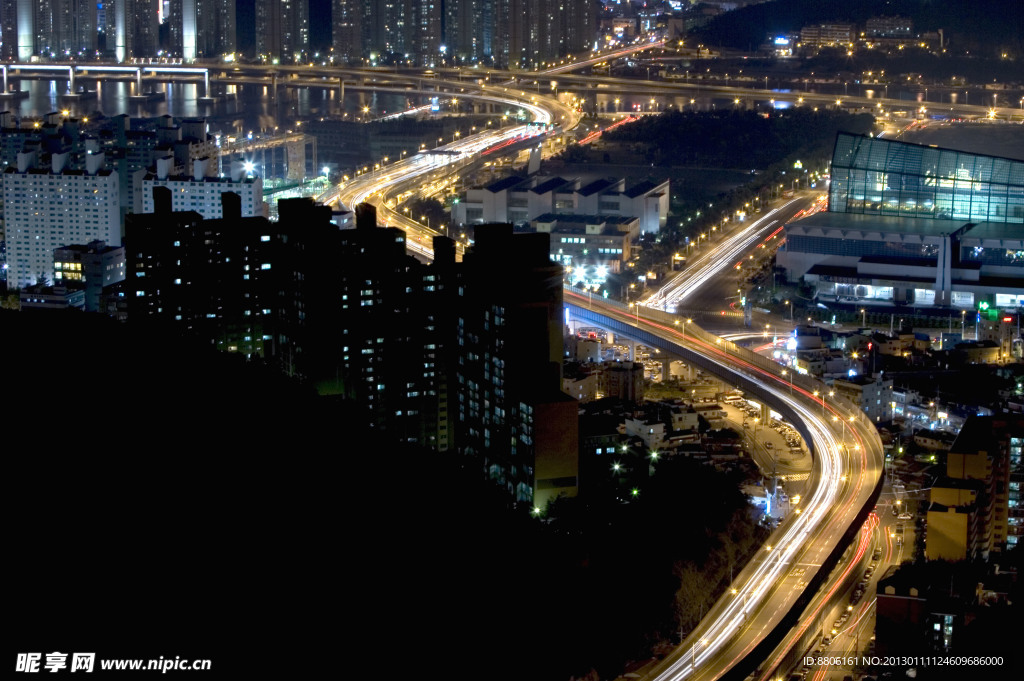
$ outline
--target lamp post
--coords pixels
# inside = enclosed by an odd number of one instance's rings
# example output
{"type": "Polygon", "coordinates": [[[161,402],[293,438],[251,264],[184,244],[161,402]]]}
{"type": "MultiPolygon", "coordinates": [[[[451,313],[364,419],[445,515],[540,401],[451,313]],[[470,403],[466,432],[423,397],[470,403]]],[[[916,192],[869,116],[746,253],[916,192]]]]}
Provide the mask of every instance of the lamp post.
{"type": "Polygon", "coordinates": [[[862,315],[862,327],[866,327],[866,309],[862,308],[860,311],[862,315]]]}
{"type": "Polygon", "coordinates": [[[635,302],[630,302],[630,306],[635,308],[636,322],[636,326],[640,327],[639,326],[639,304],[635,302]]]}
{"type": "Polygon", "coordinates": [[[793,381],[792,372],[788,370],[783,369],[781,373],[785,378],[788,374],[789,379],[790,391],[791,396],[793,392],[793,381]]]}
{"type": "Polygon", "coordinates": [[[699,641],[695,641],[692,648],[691,653],[691,672],[695,669],[696,661],[696,646],[698,643],[703,646],[707,643],[706,639],[700,639],[699,641]]]}

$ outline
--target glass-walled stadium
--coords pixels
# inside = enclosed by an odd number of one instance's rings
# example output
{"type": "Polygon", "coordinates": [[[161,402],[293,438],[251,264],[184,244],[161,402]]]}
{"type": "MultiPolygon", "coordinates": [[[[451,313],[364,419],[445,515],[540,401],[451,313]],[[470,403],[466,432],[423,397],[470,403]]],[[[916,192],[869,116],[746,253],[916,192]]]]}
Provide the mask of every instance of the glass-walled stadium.
{"type": "Polygon", "coordinates": [[[1007,223],[1024,223],[1024,162],[893,141],[840,133],[837,138],[832,161],[829,208],[832,212],[875,215],[1007,223]]]}

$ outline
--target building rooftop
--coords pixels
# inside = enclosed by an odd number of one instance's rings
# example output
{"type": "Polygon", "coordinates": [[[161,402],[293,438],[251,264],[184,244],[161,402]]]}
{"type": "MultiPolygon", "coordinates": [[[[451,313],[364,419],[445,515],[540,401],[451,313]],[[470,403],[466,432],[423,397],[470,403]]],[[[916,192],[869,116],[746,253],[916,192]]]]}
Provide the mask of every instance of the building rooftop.
{"type": "Polygon", "coordinates": [[[542,182],[538,185],[532,188],[530,191],[536,194],[541,194],[550,192],[569,183],[571,181],[560,177],[555,177],[542,182]]]}
{"type": "Polygon", "coordinates": [[[816,229],[829,230],[854,230],[867,233],[900,234],[927,236],[944,236],[952,233],[968,224],[967,220],[947,220],[830,212],[822,211],[800,219],[799,221],[787,223],[787,230],[800,229],[806,232],[816,229]]]}
{"type": "Polygon", "coordinates": [[[638,218],[630,216],[565,214],[546,213],[530,220],[531,222],[552,223],[556,222],[561,223],[572,223],[580,225],[596,225],[600,224],[613,225],[627,225],[638,220],[638,218]]]}
{"type": "Polygon", "coordinates": [[[487,190],[493,193],[497,193],[508,189],[520,184],[525,181],[525,178],[513,175],[494,182],[486,187],[487,190]]]}
{"type": "Polygon", "coordinates": [[[625,190],[622,194],[630,198],[635,198],[651,191],[659,186],[659,184],[649,180],[646,180],[625,190]]]}
{"type": "Polygon", "coordinates": [[[616,184],[616,181],[608,178],[601,178],[594,181],[581,188],[578,192],[581,196],[590,196],[596,193],[598,193],[616,184]]]}

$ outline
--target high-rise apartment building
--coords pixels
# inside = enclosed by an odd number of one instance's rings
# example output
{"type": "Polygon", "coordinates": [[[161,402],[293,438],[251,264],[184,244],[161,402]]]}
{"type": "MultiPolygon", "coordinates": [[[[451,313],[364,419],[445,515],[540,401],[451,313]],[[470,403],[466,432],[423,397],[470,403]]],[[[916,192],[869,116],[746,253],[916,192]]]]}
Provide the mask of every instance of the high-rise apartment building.
{"type": "Polygon", "coordinates": [[[587,0],[401,0],[333,0],[333,30],[335,55],[351,59],[362,57],[376,60],[409,61],[421,65],[493,63],[499,66],[526,67],[590,49],[595,39],[595,5],[587,0]]]}
{"type": "Polygon", "coordinates": [[[216,165],[206,158],[193,161],[190,174],[174,174],[174,160],[171,156],[157,159],[156,167],[150,169],[140,177],[138,190],[135,196],[135,213],[151,213],[155,211],[154,191],[158,187],[167,187],[171,192],[172,210],[176,212],[195,211],[208,220],[224,218],[222,196],[226,192],[231,192],[239,196],[241,217],[265,216],[265,206],[262,194],[262,180],[257,177],[249,177],[237,162],[228,177],[216,175],[216,165]]]}
{"type": "Polygon", "coordinates": [[[95,56],[97,45],[97,4],[95,0],[4,0],[0,5],[1,20],[0,25],[0,38],[3,44],[3,58],[25,60],[34,55],[40,55],[52,58],[91,58],[95,56]]]}
{"type": "Polygon", "coordinates": [[[304,61],[309,51],[309,0],[256,0],[255,9],[255,33],[257,57],[270,62],[290,63],[304,61]]]}
{"type": "Polygon", "coordinates": [[[363,3],[350,0],[332,0],[332,44],[333,56],[337,62],[343,64],[349,61],[359,61],[363,55],[362,25],[363,3]]]}
{"type": "Polygon", "coordinates": [[[6,226],[8,276],[9,286],[19,288],[34,284],[41,280],[51,283],[54,279],[54,250],[62,246],[100,240],[117,247],[121,242],[120,212],[118,207],[119,181],[118,174],[104,168],[103,153],[86,155],[86,170],[67,169],[69,153],[52,154],[50,167],[36,168],[36,155],[32,152],[24,152],[18,155],[17,165],[8,167],[2,174],[4,215],[6,226]]]}
{"type": "Polygon", "coordinates": [[[1011,549],[1021,543],[1024,532],[1024,508],[1021,497],[1021,487],[1024,482],[1024,461],[1021,454],[1024,449],[1024,417],[1010,416],[970,417],[965,423],[947,456],[947,477],[957,480],[973,480],[982,482],[981,492],[978,496],[977,511],[979,527],[976,544],[977,553],[986,559],[990,553],[1011,549]]]}
{"type": "Polygon", "coordinates": [[[543,487],[546,495],[575,494],[576,478],[564,470],[572,470],[576,444],[539,439],[537,418],[547,412],[563,414],[563,433],[576,432],[575,406],[563,406],[572,399],[560,393],[563,350],[562,267],[549,259],[549,234],[513,234],[511,224],[482,225],[475,230],[476,241],[460,267],[457,282],[457,355],[455,374],[456,443],[461,452],[478,458],[487,476],[508,491],[517,502],[534,504],[537,491],[543,487]],[[544,470],[540,459],[565,461],[546,470],[563,471],[542,481],[539,476],[544,470]]]}
{"type": "Polygon", "coordinates": [[[123,61],[135,57],[148,57],[156,55],[158,48],[158,35],[159,29],[157,7],[157,0],[113,0],[107,11],[107,24],[112,30],[107,31],[107,51],[113,51],[117,61],[123,61]]]}
{"type": "Polygon", "coordinates": [[[189,61],[199,58],[213,58],[236,52],[237,38],[235,0],[170,0],[168,24],[170,38],[170,48],[172,53],[189,61]]]}

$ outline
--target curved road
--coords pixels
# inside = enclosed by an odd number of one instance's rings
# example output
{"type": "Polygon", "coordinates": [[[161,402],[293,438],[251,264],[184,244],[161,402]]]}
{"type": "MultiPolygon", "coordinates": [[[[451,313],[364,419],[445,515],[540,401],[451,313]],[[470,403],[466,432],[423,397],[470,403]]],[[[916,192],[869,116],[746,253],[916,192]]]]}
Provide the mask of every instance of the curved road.
{"type": "Polygon", "coordinates": [[[813,392],[824,386],[802,377],[792,388],[780,367],[691,326],[676,326],[678,318],[649,309],[639,315],[608,301],[566,291],[566,301],[654,335],[664,341],[663,349],[681,348],[701,355],[718,364],[720,377],[741,376],[771,395],[775,405],[786,404],[800,419],[814,446],[815,454],[808,492],[801,502],[799,511],[791,515],[773,534],[764,552],[737,575],[730,591],[716,604],[702,622],[670,656],[658,664],[649,678],[663,681],[688,678],[717,679],[744,659],[765,636],[775,629],[803,594],[803,589],[788,575],[796,565],[805,570],[800,579],[804,584],[813,579],[827,557],[839,546],[873,494],[882,473],[883,457],[881,442],[873,425],[857,410],[831,396],[824,402],[813,392]],[[837,426],[837,419],[851,412],[859,414],[848,427],[837,426]]]}

